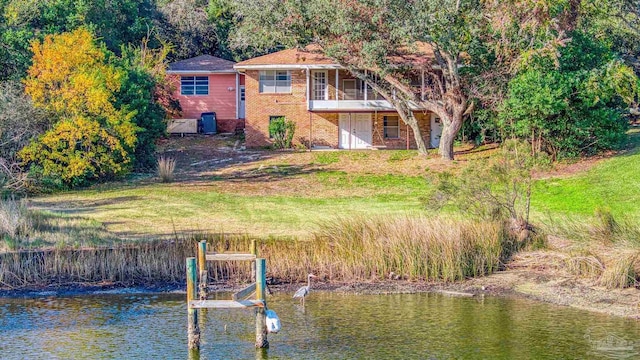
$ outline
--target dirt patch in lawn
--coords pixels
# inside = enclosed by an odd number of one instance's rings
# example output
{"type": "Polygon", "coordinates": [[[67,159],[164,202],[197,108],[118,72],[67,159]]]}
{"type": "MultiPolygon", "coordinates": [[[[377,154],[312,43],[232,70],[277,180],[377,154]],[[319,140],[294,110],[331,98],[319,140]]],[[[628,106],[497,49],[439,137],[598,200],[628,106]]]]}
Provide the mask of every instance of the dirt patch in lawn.
{"type": "MultiPolygon", "coordinates": [[[[475,147],[467,144],[456,148],[457,161],[451,162],[442,160],[435,149],[430,150],[428,155],[422,157],[416,150],[362,150],[342,151],[338,150],[284,151],[245,149],[241,137],[218,135],[210,136],[198,135],[187,137],[174,137],[161,140],[158,145],[158,154],[174,157],[177,161],[176,172],[178,181],[197,180],[203,178],[219,177],[230,180],[255,180],[257,172],[264,170],[270,174],[269,178],[283,178],[306,174],[317,171],[347,172],[351,174],[365,174],[378,175],[393,174],[409,176],[420,176],[427,173],[448,170],[454,170],[470,160],[492,157],[498,147],[497,143],[475,147]]],[[[260,174],[259,179],[265,178],[260,174]]]]}

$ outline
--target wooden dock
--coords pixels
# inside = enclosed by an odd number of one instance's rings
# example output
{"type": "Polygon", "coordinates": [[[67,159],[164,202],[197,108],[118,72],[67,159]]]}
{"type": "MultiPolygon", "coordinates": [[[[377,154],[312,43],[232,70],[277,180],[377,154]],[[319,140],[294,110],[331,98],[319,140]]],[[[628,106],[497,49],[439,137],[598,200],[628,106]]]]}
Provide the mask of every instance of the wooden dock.
{"type": "Polygon", "coordinates": [[[258,257],[256,240],[252,240],[250,249],[250,253],[208,253],[206,240],[198,243],[198,257],[186,259],[187,282],[188,340],[189,351],[199,351],[200,345],[200,335],[198,310],[211,309],[231,309],[236,308],[254,309],[256,316],[256,348],[268,348],[266,320],[265,313],[267,309],[266,298],[266,260],[258,257]],[[256,281],[243,289],[233,294],[232,299],[226,300],[208,300],[208,269],[206,264],[210,261],[251,261],[252,276],[256,281]],[[247,299],[253,295],[255,299],[247,299]]]}

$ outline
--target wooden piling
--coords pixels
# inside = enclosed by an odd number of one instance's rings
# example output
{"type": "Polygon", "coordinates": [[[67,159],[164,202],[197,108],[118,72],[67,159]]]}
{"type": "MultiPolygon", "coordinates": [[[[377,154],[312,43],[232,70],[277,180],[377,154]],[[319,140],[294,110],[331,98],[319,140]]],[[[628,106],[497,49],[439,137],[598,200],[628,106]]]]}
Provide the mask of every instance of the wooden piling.
{"type": "Polygon", "coordinates": [[[197,310],[191,307],[190,303],[196,299],[197,273],[196,262],[196,258],[191,257],[186,259],[187,287],[188,320],[188,347],[190,351],[199,351],[200,345],[200,333],[198,323],[198,317],[197,310]]]}
{"type": "Polygon", "coordinates": [[[266,259],[256,259],[255,263],[256,267],[256,300],[264,302],[264,307],[256,308],[256,348],[268,348],[269,344],[267,338],[266,315],[265,316],[266,304],[266,259]]]}
{"type": "MultiPolygon", "coordinates": [[[[255,239],[252,239],[250,245],[250,253],[255,256],[256,256],[257,259],[258,253],[257,243],[255,239]]],[[[256,262],[252,260],[251,265],[251,277],[252,279],[256,279],[256,262]]]]}
{"type": "Polygon", "coordinates": [[[208,295],[208,271],[206,263],[207,263],[206,255],[207,251],[207,244],[206,240],[203,240],[198,243],[198,258],[199,280],[199,300],[206,300],[208,295]]]}

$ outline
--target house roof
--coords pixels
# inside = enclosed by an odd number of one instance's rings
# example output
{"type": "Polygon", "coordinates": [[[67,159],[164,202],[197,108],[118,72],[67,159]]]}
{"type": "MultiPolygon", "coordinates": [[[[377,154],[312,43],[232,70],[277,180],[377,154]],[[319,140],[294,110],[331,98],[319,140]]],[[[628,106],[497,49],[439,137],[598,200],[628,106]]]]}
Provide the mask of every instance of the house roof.
{"type": "MultiPolygon", "coordinates": [[[[336,68],[342,67],[337,62],[323,55],[318,52],[319,48],[317,45],[310,45],[303,49],[288,49],[250,59],[238,63],[233,67],[240,70],[255,68],[286,68],[309,67],[336,68]]],[[[399,51],[399,54],[388,58],[393,63],[412,64],[420,66],[432,61],[434,57],[433,47],[425,43],[417,43],[415,48],[407,49],[399,51]]]]}
{"type": "Polygon", "coordinates": [[[304,49],[288,49],[242,61],[236,64],[235,68],[240,69],[261,66],[287,65],[298,66],[327,65],[339,66],[336,62],[320,54],[312,52],[313,48],[308,47],[304,49]]]}
{"type": "Polygon", "coordinates": [[[168,65],[168,73],[206,73],[229,72],[235,72],[234,67],[235,62],[216,57],[209,55],[203,55],[175,62],[168,65]]]}

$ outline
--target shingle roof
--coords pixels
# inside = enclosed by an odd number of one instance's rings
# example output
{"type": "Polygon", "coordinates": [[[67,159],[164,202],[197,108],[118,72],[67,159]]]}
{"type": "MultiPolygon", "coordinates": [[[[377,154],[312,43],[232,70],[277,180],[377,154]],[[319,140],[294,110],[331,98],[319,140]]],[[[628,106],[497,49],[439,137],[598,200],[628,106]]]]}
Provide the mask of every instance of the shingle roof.
{"type": "MultiPolygon", "coordinates": [[[[243,61],[236,64],[236,68],[242,68],[248,66],[253,67],[267,65],[333,65],[338,66],[338,64],[333,60],[324,56],[317,51],[318,49],[317,45],[311,45],[304,49],[288,49],[243,61]]],[[[434,57],[433,48],[429,45],[425,43],[417,43],[413,48],[401,49],[398,54],[389,58],[392,63],[401,64],[412,64],[420,66],[432,61],[434,57]]]]}
{"type": "Polygon", "coordinates": [[[337,65],[334,61],[320,54],[311,52],[304,49],[299,49],[296,48],[292,49],[288,49],[265,55],[253,58],[237,63],[237,67],[260,65],[333,65],[337,65]]]}
{"type": "Polygon", "coordinates": [[[234,72],[233,66],[236,64],[232,61],[227,60],[209,55],[203,55],[168,64],[169,72],[187,72],[191,71],[202,72],[234,72]]]}

